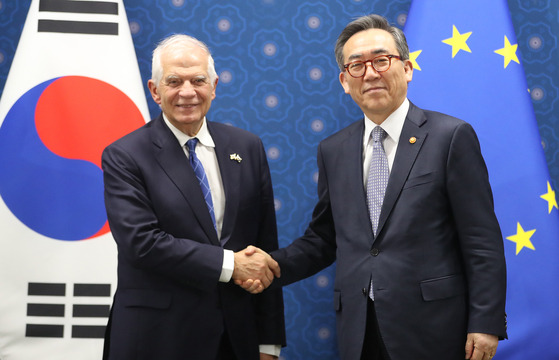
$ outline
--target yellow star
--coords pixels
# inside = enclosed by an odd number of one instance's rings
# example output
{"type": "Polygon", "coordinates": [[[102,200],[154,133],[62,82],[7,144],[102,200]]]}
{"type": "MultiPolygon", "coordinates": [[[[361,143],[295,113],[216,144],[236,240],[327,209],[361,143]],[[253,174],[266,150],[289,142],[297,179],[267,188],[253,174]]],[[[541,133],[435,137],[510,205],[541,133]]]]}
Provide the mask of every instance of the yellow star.
{"type": "Polygon", "coordinates": [[[441,41],[444,43],[452,46],[452,57],[453,59],[460,49],[471,53],[470,49],[466,42],[472,33],[472,32],[465,33],[461,35],[454,24],[453,26],[453,36],[450,38],[441,41]]]}
{"type": "Polygon", "coordinates": [[[496,53],[503,56],[504,58],[504,67],[505,69],[509,65],[510,61],[514,61],[518,63],[519,63],[518,56],[517,58],[516,52],[518,45],[518,44],[511,45],[507,37],[505,35],[504,40],[504,48],[499,49],[494,51],[496,53]]]}
{"type": "Polygon", "coordinates": [[[557,201],[555,194],[555,192],[551,187],[549,182],[547,182],[547,193],[540,196],[540,197],[548,202],[548,213],[552,213],[551,212],[553,208],[554,207],[559,209],[557,201]]]}
{"type": "Polygon", "coordinates": [[[412,62],[413,68],[414,69],[421,71],[421,69],[417,61],[418,56],[421,54],[422,50],[417,50],[419,51],[412,52],[411,51],[409,55],[410,57],[410,61],[412,62]]]}
{"type": "Polygon", "coordinates": [[[508,236],[506,239],[516,243],[516,255],[518,255],[521,250],[525,247],[534,250],[536,250],[530,240],[530,238],[536,231],[536,229],[527,231],[525,232],[519,223],[517,223],[517,233],[514,235],[508,236]]]}

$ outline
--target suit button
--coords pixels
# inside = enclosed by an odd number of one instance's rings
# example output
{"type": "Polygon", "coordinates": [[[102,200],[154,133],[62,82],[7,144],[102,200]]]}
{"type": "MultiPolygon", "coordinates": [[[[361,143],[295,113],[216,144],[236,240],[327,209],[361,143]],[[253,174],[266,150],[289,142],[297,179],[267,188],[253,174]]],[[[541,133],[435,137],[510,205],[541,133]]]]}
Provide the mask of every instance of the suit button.
{"type": "Polygon", "coordinates": [[[367,288],[363,288],[362,291],[363,295],[367,295],[368,293],[367,288]]]}
{"type": "Polygon", "coordinates": [[[378,250],[380,249],[374,248],[370,250],[370,254],[373,256],[375,256],[375,257],[379,255],[380,251],[378,250]]]}

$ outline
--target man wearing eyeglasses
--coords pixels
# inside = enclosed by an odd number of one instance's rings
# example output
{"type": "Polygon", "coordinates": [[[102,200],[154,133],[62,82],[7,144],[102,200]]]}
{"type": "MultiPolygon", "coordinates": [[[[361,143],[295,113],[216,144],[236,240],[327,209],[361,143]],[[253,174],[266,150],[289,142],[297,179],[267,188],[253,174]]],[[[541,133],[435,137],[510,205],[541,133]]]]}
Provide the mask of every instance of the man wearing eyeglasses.
{"type": "Polygon", "coordinates": [[[339,37],[335,49],[341,85],[363,111],[364,117],[320,143],[318,150],[318,200],[311,222],[304,235],[289,246],[272,253],[282,269],[281,283],[287,284],[312,275],[337,260],[334,299],[340,355],[342,360],[376,359],[389,360],[456,360],[461,359],[488,360],[494,356],[499,338],[506,338],[505,309],[506,275],[502,236],[493,208],[493,201],[486,168],[476,135],[470,125],[456,118],[418,108],[407,99],[407,85],[412,80],[413,68],[404,34],[380,16],[369,15],[350,22],[339,37]]]}

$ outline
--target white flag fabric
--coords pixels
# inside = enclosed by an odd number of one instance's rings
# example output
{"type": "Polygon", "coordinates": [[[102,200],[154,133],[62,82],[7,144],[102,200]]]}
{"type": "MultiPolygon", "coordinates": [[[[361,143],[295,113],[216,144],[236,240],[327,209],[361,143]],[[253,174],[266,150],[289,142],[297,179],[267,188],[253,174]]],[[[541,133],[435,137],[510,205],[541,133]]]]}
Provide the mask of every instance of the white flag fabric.
{"type": "Polygon", "coordinates": [[[109,230],[104,206],[102,172],[100,165],[102,150],[110,143],[144,124],[150,118],[128,23],[122,0],[84,1],[62,0],[33,0],[29,11],[0,102],[0,360],[101,359],[102,339],[116,284],[116,247],[109,230]]]}

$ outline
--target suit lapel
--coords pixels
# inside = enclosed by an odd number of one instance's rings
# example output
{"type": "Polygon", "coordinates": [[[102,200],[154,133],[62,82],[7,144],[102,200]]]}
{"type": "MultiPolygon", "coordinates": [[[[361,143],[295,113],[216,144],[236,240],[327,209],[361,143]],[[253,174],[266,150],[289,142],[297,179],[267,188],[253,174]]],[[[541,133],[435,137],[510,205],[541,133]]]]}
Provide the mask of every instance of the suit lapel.
{"type": "Polygon", "coordinates": [[[355,124],[344,141],[340,150],[340,158],[336,163],[338,172],[347,178],[347,186],[343,192],[344,201],[354,204],[356,208],[355,215],[356,227],[370,229],[370,239],[374,238],[368,208],[366,196],[366,191],[363,182],[363,152],[364,120],[362,119],[355,124]]]}
{"type": "Polygon", "coordinates": [[[211,243],[219,245],[219,241],[199,184],[195,174],[176,138],[171,131],[166,125],[161,115],[154,122],[153,126],[152,139],[155,150],[155,156],[160,165],[168,176],[172,180],[183,195],[186,201],[191,207],[196,218],[208,237],[211,243]]]}
{"type": "MultiPolygon", "coordinates": [[[[238,211],[237,211],[239,204],[241,163],[231,159],[231,154],[237,154],[239,150],[234,148],[230,139],[221,129],[208,121],[208,128],[215,144],[215,151],[222,180],[225,196],[225,206],[223,222],[221,234],[221,244],[224,245],[229,239],[232,233],[238,211]]],[[[242,158],[244,154],[239,154],[242,158]]]]}
{"type": "Polygon", "coordinates": [[[426,121],[424,114],[421,110],[410,103],[410,107],[401,133],[395,158],[387,187],[379,220],[377,235],[381,233],[384,225],[392,210],[407,179],[412,167],[427,136],[428,132],[421,127],[426,121]]]}

